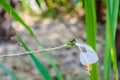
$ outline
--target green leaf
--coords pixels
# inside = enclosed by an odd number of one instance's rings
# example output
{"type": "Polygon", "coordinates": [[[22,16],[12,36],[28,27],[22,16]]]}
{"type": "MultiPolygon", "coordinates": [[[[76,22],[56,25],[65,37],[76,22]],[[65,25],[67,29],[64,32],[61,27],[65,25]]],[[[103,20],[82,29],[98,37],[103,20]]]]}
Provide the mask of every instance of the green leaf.
{"type": "Polygon", "coordinates": [[[40,2],[39,0],[35,0],[37,4],[39,7],[39,9],[40,7],[41,9],[40,2]]]}
{"type": "Polygon", "coordinates": [[[118,13],[119,5],[119,0],[113,1],[115,0],[106,0],[107,6],[107,18],[106,33],[106,42],[107,42],[105,46],[106,46],[105,50],[106,48],[104,55],[104,60],[105,58],[104,65],[105,70],[104,73],[104,80],[109,80],[110,74],[107,73],[110,72],[111,67],[112,66],[108,64],[111,64],[111,59],[113,63],[113,67],[115,75],[116,80],[119,80],[119,76],[118,71],[117,62],[116,55],[115,44],[114,40],[115,41],[116,28],[117,24],[118,13]]]}
{"type": "Polygon", "coordinates": [[[40,0],[35,0],[37,4],[41,10],[42,12],[41,3],[43,1],[40,0]]]}
{"type": "Polygon", "coordinates": [[[0,68],[3,69],[4,72],[10,76],[12,80],[19,80],[15,74],[14,74],[9,70],[2,64],[0,62],[0,68]]]}
{"type": "MultiPolygon", "coordinates": [[[[110,43],[109,39],[109,35],[107,27],[106,28],[106,36],[105,34],[106,38],[105,36],[105,42],[104,55],[104,72],[102,73],[104,73],[103,77],[104,75],[104,80],[109,80],[110,78],[111,64],[111,58],[110,53],[110,49],[109,45],[110,47],[109,43],[110,43]]],[[[107,20],[107,24],[108,26],[108,22],[107,20]]],[[[108,17],[107,16],[107,18],[108,18],[108,17]]]]}
{"type": "MultiPolygon", "coordinates": [[[[85,6],[85,15],[86,19],[85,17],[86,21],[86,30],[87,40],[87,44],[91,46],[95,51],[96,49],[96,15],[95,4],[95,0],[89,0],[91,1],[85,0],[84,0],[85,6]]],[[[98,64],[97,63],[92,65],[92,69],[90,77],[90,80],[98,80],[99,78],[99,72],[98,74],[99,70],[98,72],[99,68],[98,70],[98,64]]]]}

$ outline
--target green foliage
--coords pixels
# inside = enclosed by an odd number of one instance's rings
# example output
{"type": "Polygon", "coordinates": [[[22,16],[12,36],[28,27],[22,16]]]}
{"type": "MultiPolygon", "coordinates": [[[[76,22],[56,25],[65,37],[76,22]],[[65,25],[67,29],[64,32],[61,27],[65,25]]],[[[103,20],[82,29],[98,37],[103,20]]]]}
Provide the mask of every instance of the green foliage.
{"type": "Polygon", "coordinates": [[[116,80],[119,80],[119,77],[117,65],[116,55],[115,44],[114,40],[115,42],[115,37],[117,22],[118,14],[119,4],[119,0],[113,1],[115,0],[108,0],[106,1],[107,7],[107,17],[106,32],[106,38],[105,43],[106,41],[105,45],[104,60],[104,80],[109,80],[110,78],[109,79],[110,75],[111,64],[111,60],[112,58],[113,67],[115,75],[116,80]]]}
{"type": "MultiPolygon", "coordinates": [[[[84,0],[85,6],[85,10],[86,24],[86,30],[87,40],[87,44],[89,44],[95,51],[96,49],[96,17],[95,4],[95,0],[87,1],[89,0],[84,0]]],[[[98,80],[99,78],[98,71],[99,73],[98,69],[99,71],[98,66],[98,64],[97,63],[92,65],[92,69],[90,77],[90,80],[98,80]]]]}
{"type": "Polygon", "coordinates": [[[31,0],[21,0],[21,5],[20,3],[21,7],[20,5],[20,10],[25,11],[27,11],[28,14],[35,14],[40,15],[41,18],[47,18],[45,17],[49,18],[47,17],[55,19],[60,17],[60,18],[68,14],[74,15],[75,11],[76,13],[77,15],[78,13],[77,9],[76,11],[75,8],[76,6],[80,4],[76,4],[80,2],[80,0],[35,0],[36,3],[37,4],[33,6],[39,8],[38,11],[33,11],[32,7],[33,7],[30,3],[31,0]],[[44,4],[44,7],[41,6],[44,4]],[[74,14],[73,12],[74,10],[74,14]]]}
{"type": "Polygon", "coordinates": [[[41,8],[40,1],[39,0],[35,0],[37,4],[39,7],[40,8],[41,8]]]}

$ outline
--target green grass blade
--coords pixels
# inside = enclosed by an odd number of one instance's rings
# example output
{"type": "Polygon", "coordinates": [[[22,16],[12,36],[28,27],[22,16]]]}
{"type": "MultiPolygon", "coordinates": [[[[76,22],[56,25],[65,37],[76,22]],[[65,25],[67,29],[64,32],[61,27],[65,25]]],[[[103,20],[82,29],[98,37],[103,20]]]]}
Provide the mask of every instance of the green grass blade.
{"type": "MultiPolygon", "coordinates": [[[[110,43],[106,45],[110,45],[109,50],[110,48],[110,52],[111,57],[110,61],[112,58],[114,72],[115,74],[116,80],[119,80],[118,70],[117,65],[116,53],[115,46],[115,41],[114,43],[115,39],[116,27],[117,23],[118,11],[119,4],[119,0],[113,1],[115,0],[107,0],[106,4],[107,2],[107,26],[106,24],[107,33],[105,33],[109,35],[107,35],[108,37],[108,38],[107,42],[109,39],[110,43]]],[[[104,68],[105,66],[106,68],[105,63],[107,63],[107,60],[104,64],[104,68]]],[[[107,74],[105,71],[104,76],[105,78],[105,74],[107,74]]],[[[109,70],[108,72],[110,72],[109,70]]]]}
{"type": "Polygon", "coordinates": [[[37,4],[39,7],[39,9],[40,7],[41,9],[40,2],[39,0],[35,0],[37,4]]]}
{"type": "MultiPolygon", "coordinates": [[[[53,79],[48,72],[40,62],[33,54],[34,53],[28,55],[32,58],[32,59],[37,68],[41,74],[43,76],[44,80],[53,80],[53,79]]],[[[30,50],[21,38],[16,32],[16,35],[18,39],[26,51],[30,51],[30,50]]]]}
{"type": "MultiPolygon", "coordinates": [[[[89,0],[84,0],[85,6],[85,10],[86,24],[86,28],[87,40],[87,44],[89,44],[95,51],[96,47],[96,17],[95,4],[95,0],[93,0],[87,1],[89,0]]],[[[98,80],[99,78],[98,70],[99,70],[98,68],[98,64],[96,63],[97,64],[93,64],[92,67],[91,75],[90,76],[90,80],[98,80]]]]}
{"type": "Polygon", "coordinates": [[[3,71],[11,77],[11,80],[19,80],[18,77],[9,70],[2,64],[0,62],[0,68],[4,70],[3,71]]]}
{"type": "Polygon", "coordinates": [[[41,1],[42,0],[35,0],[37,4],[41,10],[42,12],[41,1]]]}
{"type": "Polygon", "coordinates": [[[119,3],[120,1],[118,0],[115,1],[113,0],[113,12],[112,16],[114,16],[113,21],[112,19],[113,23],[112,23],[114,27],[112,27],[113,31],[113,35],[115,36],[113,36],[115,39],[116,31],[117,23],[119,10],[119,6],[120,4],[119,3]]]}
{"type": "MultiPolygon", "coordinates": [[[[111,65],[111,58],[110,51],[110,47],[108,46],[110,46],[109,42],[110,44],[109,38],[108,27],[106,27],[105,41],[104,55],[104,70],[103,75],[104,79],[103,77],[104,80],[109,80],[110,79],[111,65]]],[[[107,21],[106,25],[108,26],[109,24],[108,19],[109,19],[107,14],[107,21]]]]}
{"type": "MultiPolygon", "coordinates": [[[[41,47],[41,44],[43,48],[43,46],[40,41],[39,41],[34,33],[30,27],[21,19],[17,13],[6,1],[7,0],[2,0],[1,2],[0,0],[0,4],[9,14],[11,10],[12,13],[11,14],[13,17],[15,19],[23,25],[30,34],[31,35],[32,35],[39,44],[41,47]]],[[[56,77],[57,76],[59,80],[63,80],[63,78],[61,74],[52,60],[52,59],[48,53],[49,52],[45,52],[46,55],[52,66],[56,73],[56,77]]]]}

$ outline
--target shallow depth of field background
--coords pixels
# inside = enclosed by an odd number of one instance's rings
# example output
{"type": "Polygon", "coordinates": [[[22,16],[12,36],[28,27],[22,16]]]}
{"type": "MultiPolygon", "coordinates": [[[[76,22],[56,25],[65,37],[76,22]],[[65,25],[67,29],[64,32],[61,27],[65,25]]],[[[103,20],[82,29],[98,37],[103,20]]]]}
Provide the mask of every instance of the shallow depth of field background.
{"type": "MultiPolygon", "coordinates": [[[[14,9],[17,13],[30,28],[32,28],[33,32],[35,33],[37,37],[44,46],[46,48],[50,48],[58,46],[60,46],[66,42],[66,40],[72,40],[73,38],[77,40],[82,43],[86,43],[87,45],[86,26],[86,20],[85,5],[84,0],[8,0],[8,2],[12,5],[14,9]]],[[[16,29],[15,30],[20,36],[31,50],[37,50],[42,49],[38,44],[38,43],[29,33],[25,27],[11,16],[13,12],[8,12],[4,11],[3,6],[0,5],[0,55],[5,54],[11,54],[15,53],[15,54],[26,51],[17,38],[15,33],[12,32],[12,28],[16,29]]],[[[57,67],[63,78],[63,80],[88,80],[89,76],[84,73],[84,66],[80,63],[79,56],[79,50],[77,47],[73,46],[74,47],[67,47],[57,50],[50,51],[48,52],[52,59],[54,63],[57,67]]],[[[7,71],[9,70],[18,77],[18,79],[13,79],[16,80],[44,80],[43,76],[39,73],[38,69],[34,64],[34,63],[31,58],[27,55],[20,55],[22,56],[4,57],[0,58],[0,76],[0,80],[13,80],[10,75],[8,75],[7,71]],[[8,70],[5,70],[1,65],[4,65],[8,70]]],[[[101,0],[93,0],[93,3],[95,3],[95,7],[96,33],[96,39],[96,52],[98,55],[99,59],[98,66],[97,70],[99,74],[98,79],[101,80],[117,80],[115,76],[114,70],[113,68],[114,62],[112,65],[111,59],[110,61],[111,65],[109,67],[111,72],[107,71],[111,74],[106,78],[104,78],[104,66],[106,66],[109,64],[104,64],[104,53],[105,47],[106,31],[107,10],[106,5],[109,0],[105,2],[105,0],[99,1],[101,0]]],[[[41,52],[37,54],[34,54],[36,57],[42,64],[47,70],[54,80],[61,80],[57,78],[57,77],[53,67],[52,67],[50,62],[49,60],[43,52],[41,52]]],[[[116,20],[117,18],[116,25],[116,35],[114,39],[114,44],[116,43],[117,44],[115,49],[118,55],[117,54],[118,59],[114,58],[118,61],[117,64],[118,69],[119,67],[119,61],[120,55],[119,50],[120,46],[119,37],[120,39],[119,18],[119,7],[118,10],[118,14],[116,20]]],[[[94,32],[90,37],[92,38],[94,36],[94,32]]],[[[119,68],[117,71],[120,72],[119,68]]],[[[94,28],[90,28],[88,29],[92,29],[94,28]]],[[[1,5],[2,2],[0,2],[1,5]]]]}

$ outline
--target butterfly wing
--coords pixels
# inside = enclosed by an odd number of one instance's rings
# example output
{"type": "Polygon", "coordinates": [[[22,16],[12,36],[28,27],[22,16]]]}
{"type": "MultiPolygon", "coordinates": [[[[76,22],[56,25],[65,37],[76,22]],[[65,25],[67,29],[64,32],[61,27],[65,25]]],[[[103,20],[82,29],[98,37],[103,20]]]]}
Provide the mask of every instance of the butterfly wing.
{"type": "Polygon", "coordinates": [[[85,53],[81,52],[80,55],[80,60],[83,65],[86,65],[96,63],[98,61],[98,57],[97,57],[96,53],[90,52],[85,53]]]}
{"type": "Polygon", "coordinates": [[[80,55],[80,60],[83,65],[86,65],[95,63],[99,60],[97,55],[95,51],[89,46],[85,44],[80,44],[79,47],[80,49],[80,46],[84,47],[86,50],[86,52],[81,52],[80,55]]]}
{"type": "Polygon", "coordinates": [[[80,54],[80,61],[83,65],[87,65],[95,63],[99,60],[97,55],[95,51],[89,46],[85,44],[80,43],[76,43],[76,46],[78,46],[80,50],[81,50],[81,47],[84,47],[86,50],[86,52],[83,52],[82,50],[80,54]]]}

